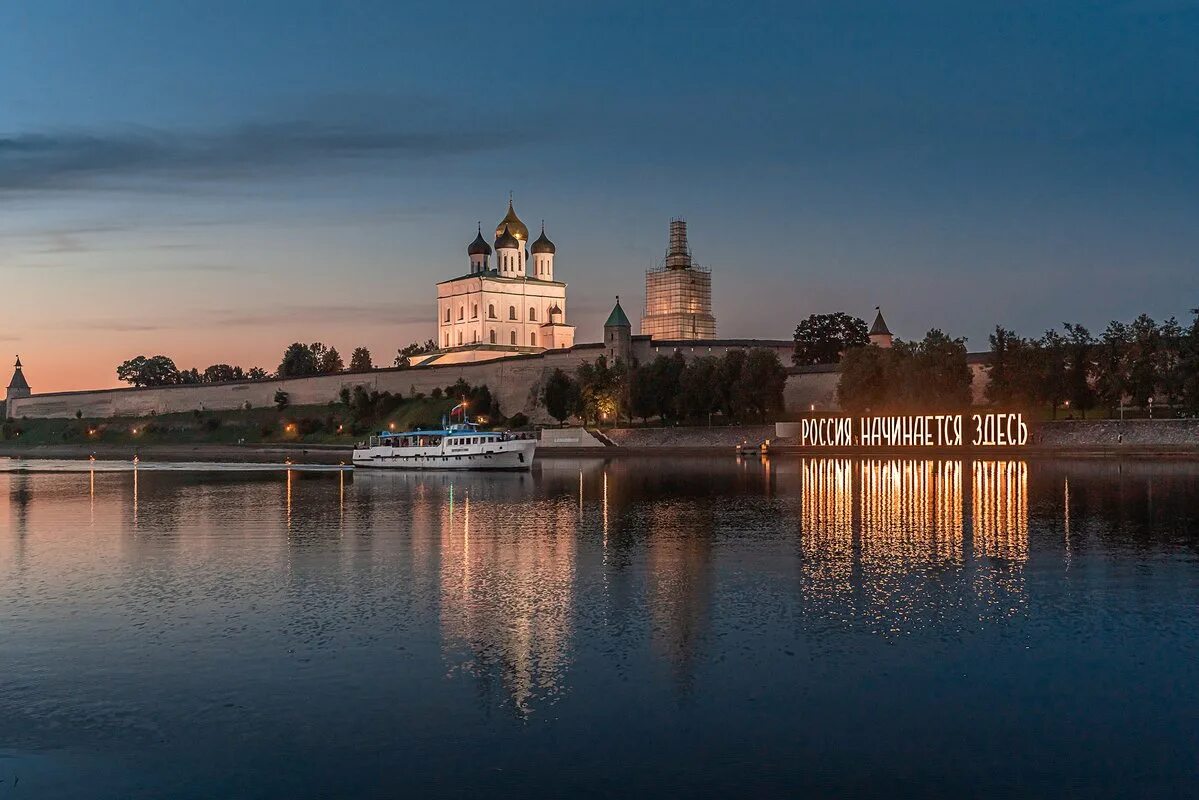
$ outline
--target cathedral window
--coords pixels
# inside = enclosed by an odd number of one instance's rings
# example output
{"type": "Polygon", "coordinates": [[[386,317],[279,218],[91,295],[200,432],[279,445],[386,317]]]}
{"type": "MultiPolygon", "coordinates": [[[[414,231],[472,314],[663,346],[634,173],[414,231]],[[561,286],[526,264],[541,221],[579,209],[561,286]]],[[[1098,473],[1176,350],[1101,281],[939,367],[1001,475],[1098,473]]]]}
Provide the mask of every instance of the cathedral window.
{"type": "Polygon", "coordinates": [[[478,319],[478,305],[474,304],[472,308],[472,319],[478,319]]]}
{"type": "Polygon", "coordinates": [[[450,338],[448,333],[447,332],[444,336],[444,346],[448,348],[450,345],[450,338]]]}
{"type": "Polygon", "coordinates": [[[517,345],[517,334],[515,330],[510,333],[510,340],[512,345],[517,345]]]}
{"type": "Polygon", "coordinates": [[[464,307],[460,306],[458,310],[458,320],[461,321],[464,319],[464,307]]]}
{"type": "Polygon", "coordinates": [[[536,321],[536,313],[535,308],[531,307],[529,309],[529,321],[536,321]]]}
{"type": "Polygon", "coordinates": [[[451,321],[451,309],[447,305],[445,312],[445,322],[448,323],[451,321]]]}
{"type": "Polygon", "coordinates": [[[472,342],[474,343],[478,343],[478,331],[473,331],[472,334],[472,342]]]}
{"type": "Polygon", "coordinates": [[[535,332],[530,332],[530,346],[537,346],[537,338],[535,332]]]}
{"type": "Polygon", "coordinates": [[[461,331],[459,331],[457,335],[457,343],[458,345],[462,345],[463,336],[461,331]]]}
{"type": "Polygon", "coordinates": [[[515,306],[510,306],[509,313],[509,320],[516,320],[518,319],[516,311],[515,306]]]}
{"type": "Polygon", "coordinates": [[[488,304],[488,317],[491,319],[496,319],[496,314],[494,304],[488,304]]]}
{"type": "Polygon", "coordinates": [[[496,334],[495,330],[491,330],[490,333],[490,343],[492,344],[496,344],[496,334]]]}

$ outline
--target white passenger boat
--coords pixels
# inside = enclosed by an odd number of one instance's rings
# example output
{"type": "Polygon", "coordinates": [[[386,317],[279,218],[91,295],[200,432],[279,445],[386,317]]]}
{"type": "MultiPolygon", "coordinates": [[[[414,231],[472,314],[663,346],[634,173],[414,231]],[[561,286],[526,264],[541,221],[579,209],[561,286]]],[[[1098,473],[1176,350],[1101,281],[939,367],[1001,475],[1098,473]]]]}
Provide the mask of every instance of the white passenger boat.
{"type": "Polygon", "coordinates": [[[478,430],[476,424],[464,423],[444,424],[440,429],[399,432],[382,432],[357,445],[353,453],[354,467],[418,470],[527,470],[531,468],[537,444],[536,439],[511,434],[478,430]]]}

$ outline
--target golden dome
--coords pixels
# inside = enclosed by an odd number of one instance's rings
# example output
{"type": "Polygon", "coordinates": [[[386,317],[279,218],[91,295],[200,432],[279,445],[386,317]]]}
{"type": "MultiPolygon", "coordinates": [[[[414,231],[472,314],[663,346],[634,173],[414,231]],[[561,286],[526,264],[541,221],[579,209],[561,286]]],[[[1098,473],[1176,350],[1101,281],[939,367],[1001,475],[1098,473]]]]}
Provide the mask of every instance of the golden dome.
{"type": "Polygon", "coordinates": [[[496,237],[499,238],[503,232],[506,225],[511,235],[521,242],[527,242],[529,234],[528,228],[519,218],[514,210],[512,201],[510,198],[506,217],[497,225],[496,232],[496,237]]]}

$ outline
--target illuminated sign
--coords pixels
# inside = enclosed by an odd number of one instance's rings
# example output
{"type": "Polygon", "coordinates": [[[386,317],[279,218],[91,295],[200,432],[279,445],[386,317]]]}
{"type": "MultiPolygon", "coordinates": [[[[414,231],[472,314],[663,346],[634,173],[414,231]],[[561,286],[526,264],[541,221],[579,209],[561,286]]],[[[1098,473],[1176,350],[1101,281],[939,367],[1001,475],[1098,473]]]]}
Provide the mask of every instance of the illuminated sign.
{"type": "Polygon", "coordinates": [[[1028,442],[1028,428],[1020,413],[987,413],[970,415],[948,414],[916,416],[880,416],[805,418],[800,422],[800,445],[808,447],[957,447],[1022,446],[1028,442]]]}

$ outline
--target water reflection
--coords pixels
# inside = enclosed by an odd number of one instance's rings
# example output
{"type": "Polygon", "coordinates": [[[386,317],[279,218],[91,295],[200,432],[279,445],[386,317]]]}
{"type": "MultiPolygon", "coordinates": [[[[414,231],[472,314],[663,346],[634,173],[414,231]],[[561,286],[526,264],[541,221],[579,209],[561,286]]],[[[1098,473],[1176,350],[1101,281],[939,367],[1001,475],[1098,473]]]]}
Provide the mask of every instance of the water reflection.
{"type": "Polygon", "coordinates": [[[577,539],[575,529],[578,517],[571,503],[531,504],[496,496],[484,478],[471,477],[451,482],[442,505],[439,547],[439,609],[445,656],[451,666],[451,674],[460,671],[475,677],[483,694],[490,696],[498,683],[506,696],[503,700],[520,715],[528,715],[538,703],[553,700],[563,688],[569,657],[577,539]]]}
{"type": "Polygon", "coordinates": [[[973,465],[972,510],[975,554],[988,557],[1023,562],[1028,558],[1028,467],[1024,461],[976,461],[973,465]]]}
{"type": "Polygon", "coordinates": [[[964,618],[969,609],[1007,614],[1023,602],[1019,566],[1028,556],[1028,468],[1024,462],[976,462],[888,459],[804,459],[801,465],[800,539],[801,579],[805,601],[811,610],[845,622],[861,621],[875,632],[895,635],[942,623],[950,615],[964,618]],[[970,470],[969,500],[964,487],[964,469],[970,470]],[[958,582],[944,583],[947,576],[958,576],[958,582]],[[965,542],[972,536],[972,545],[968,551],[965,542]]]}
{"type": "MultiPolygon", "coordinates": [[[[923,633],[941,641],[980,631],[1006,632],[1039,603],[1061,589],[1060,567],[1071,558],[1073,581],[1109,579],[1094,563],[1134,553],[1143,574],[1171,561],[1143,555],[1195,551],[1199,467],[901,459],[664,459],[548,461],[529,474],[310,473],[298,468],[235,474],[92,469],[71,474],[0,473],[0,600],[18,621],[10,631],[19,643],[0,655],[0,668],[29,682],[41,706],[88,711],[93,697],[103,695],[151,719],[159,679],[175,703],[197,682],[196,695],[223,698],[199,718],[219,717],[225,700],[251,706],[272,694],[282,674],[316,696],[334,686],[356,719],[384,714],[355,692],[403,692],[416,685],[462,717],[462,704],[505,721],[555,719],[595,697],[628,695],[630,685],[694,708],[721,692],[712,675],[726,670],[793,670],[771,659],[780,648],[807,649],[817,671],[834,650],[868,643],[876,652],[923,633]],[[87,674],[98,691],[72,701],[80,676],[46,655],[66,641],[95,662],[87,674]],[[112,680],[140,658],[154,659],[154,672],[123,685],[112,680]],[[241,679],[255,686],[254,700],[239,695],[241,679]],[[404,680],[378,681],[397,669],[404,680]]],[[[1146,608],[1196,600],[1193,573],[1132,585],[1146,608]]],[[[14,705],[0,681],[0,717],[14,705]]]]}

